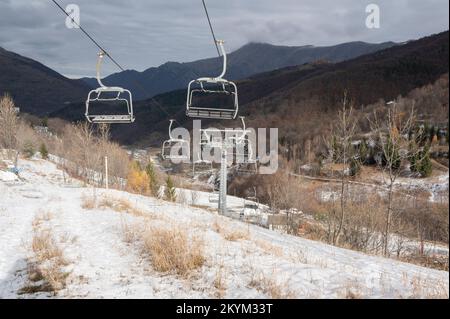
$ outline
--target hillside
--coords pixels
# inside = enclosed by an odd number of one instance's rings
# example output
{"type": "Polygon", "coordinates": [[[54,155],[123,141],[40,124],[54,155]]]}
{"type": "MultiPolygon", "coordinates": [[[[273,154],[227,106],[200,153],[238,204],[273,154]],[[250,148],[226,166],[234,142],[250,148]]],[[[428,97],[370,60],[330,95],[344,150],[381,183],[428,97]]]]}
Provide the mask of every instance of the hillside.
{"type": "MultiPolygon", "coordinates": [[[[351,59],[366,54],[372,53],[396,45],[392,42],[373,44],[362,42],[351,42],[333,46],[323,47],[306,46],[296,47],[278,46],[260,43],[251,43],[229,54],[229,60],[227,78],[235,80],[249,77],[256,74],[291,66],[301,65],[319,60],[324,60],[332,62],[339,62],[351,59]]],[[[104,83],[111,85],[117,85],[129,88],[134,92],[136,99],[142,99],[149,98],[155,95],[183,88],[193,79],[203,76],[210,76],[221,73],[222,64],[216,57],[193,62],[185,63],[169,62],[155,68],[150,68],[142,72],[131,70],[114,74],[106,77],[104,83]]],[[[96,86],[96,81],[92,78],[83,78],[90,86],[96,86]]]]}
{"type": "Polygon", "coordinates": [[[45,116],[52,112],[62,108],[66,105],[71,102],[84,100],[89,90],[88,86],[84,83],[80,81],[68,79],[40,63],[33,60],[5,50],[0,47],[0,96],[7,92],[12,95],[16,103],[21,109],[21,111],[41,116],[45,116]]]}
{"type": "MultiPolygon", "coordinates": [[[[289,137],[298,142],[320,133],[326,123],[330,123],[338,107],[345,90],[358,106],[371,104],[382,99],[386,101],[408,93],[416,88],[433,83],[448,72],[449,32],[445,32],[340,63],[330,63],[322,62],[290,67],[261,74],[238,81],[241,115],[247,116],[249,124],[255,127],[280,127],[280,137],[289,137]]],[[[185,117],[185,90],[179,90],[156,96],[155,101],[149,100],[136,103],[136,123],[133,125],[113,127],[113,137],[124,144],[158,145],[167,133],[168,117],[173,117],[189,129],[193,122],[185,117]]],[[[83,105],[73,105],[53,114],[53,116],[74,120],[82,119],[83,105]]]]}
{"type": "MultiPolygon", "coordinates": [[[[0,298],[55,298],[54,291],[59,298],[296,298],[448,298],[449,281],[448,272],[434,270],[356,252],[280,233],[219,216],[207,208],[192,207],[191,202],[175,203],[113,190],[96,189],[97,205],[93,199],[93,189],[83,187],[81,182],[74,179],[68,181],[53,163],[37,159],[19,161],[21,181],[6,178],[0,179],[0,191],[3,195],[0,207],[0,242],[9,244],[0,246],[0,298]],[[155,243],[151,239],[165,234],[175,234],[172,240],[164,241],[164,251],[183,253],[187,250],[194,253],[197,258],[191,269],[180,260],[175,272],[161,269],[163,262],[149,257],[144,248],[155,243]],[[185,246],[186,242],[176,239],[191,240],[193,244],[185,246]],[[142,237],[148,230],[155,236],[142,237]],[[38,254],[45,251],[51,255],[38,254]],[[187,239],[179,234],[187,234],[187,239]]],[[[199,202],[207,195],[198,193],[199,202]]]]}

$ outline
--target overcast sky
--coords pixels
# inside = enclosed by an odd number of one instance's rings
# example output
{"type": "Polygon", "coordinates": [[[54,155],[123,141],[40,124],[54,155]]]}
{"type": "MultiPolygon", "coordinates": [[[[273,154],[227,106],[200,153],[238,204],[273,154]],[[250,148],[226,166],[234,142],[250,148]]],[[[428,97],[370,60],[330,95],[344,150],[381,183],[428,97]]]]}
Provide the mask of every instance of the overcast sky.
{"type": "MultiPolygon", "coordinates": [[[[401,42],[449,29],[449,0],[254,0],[208,0],[207,3],[218,39],[226,39],[227,51],[232,51],[249,42],[265,42],[281,45],[330,45],[351,41],[362,41],[373,42],[394,41],[401,42]],[[381,29],[368,29],[365,24],[366,16],[365,7],[372,2],[378,4],[381,10],[381,29]]],[[[81,25],[109,51],[118,62],[128,69],[144,70],[149,67],[157,66],[168,61],[187,62],[216,55],[202,5],[200,0],[58,0],[64,8],[69,4],[77,4],[81,11],[81,25]]],[[[37,60],[69,77],[94,76],[97,49],[79,30],[65,28],[65,17],[50,0],[0,0],[0,46],[4,48],[37,60]]],[[[110,63],[105,64],[105,74],[119,71],[110,63]]]]}

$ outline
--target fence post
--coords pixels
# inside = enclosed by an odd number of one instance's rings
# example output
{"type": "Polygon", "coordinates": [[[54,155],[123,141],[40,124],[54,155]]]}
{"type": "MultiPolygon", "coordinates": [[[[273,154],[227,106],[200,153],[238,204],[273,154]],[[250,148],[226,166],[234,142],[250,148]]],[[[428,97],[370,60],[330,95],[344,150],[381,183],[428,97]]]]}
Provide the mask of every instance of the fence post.
{"type": "Polygon", "coordinates": [[[105,183],[106,189],[109,189],[108,172],[108,157],[106,156],[104,157],[105,165],[105,183]]]}

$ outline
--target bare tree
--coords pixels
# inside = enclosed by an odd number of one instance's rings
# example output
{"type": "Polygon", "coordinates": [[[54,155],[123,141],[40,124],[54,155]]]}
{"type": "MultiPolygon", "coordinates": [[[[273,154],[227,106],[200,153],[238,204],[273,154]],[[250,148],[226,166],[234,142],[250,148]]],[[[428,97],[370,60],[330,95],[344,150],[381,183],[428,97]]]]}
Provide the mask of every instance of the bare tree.
{"type": "Polygon", "coordinates": [[[342,232],[346,217],[346,207],[348,191],[348,180],[350,173],[350,167],[351,161],[358,161],[356,151],[352,144],[355,136],[356,126],[357,121],[354,112],[353,103],[348,98],[347,92],[345,92],[342,101],[342,106],[338,113],[338,118],[333,128],[330,140],[326,141],[334,163],[341,165],[340,174],[339,213],[336,215],[333,208],[333,214],[330,214],[329,227],[329,239],[332,244],[337,245],[342,232]]]}
{"type": "Polygon", "coordinates": [[[394,203],[394,187],[397,180],[401,173],[402,164],[411,156],[417,156],[420,152],[418,141],[414,141],[418,135],[411,136],[411,133],[414,128],[416,119],[414,105],[412,106],[410,110],[401,112],[399,109],[399,102],[390,103],[386,112],[374,112],[373,119],[369,119],[372,131],[376,134],[380,144],[382,159],[380,163],[384,173],[383,178],[387,187],[388,194],[383,236],[383,254],[389,256],[389,237],[391,232],[392,220],[394,212],[393,201],[394,203]]]}
{"type": "Polygon", "coordinates": [[[96,170],[101,164],[101,156],[98,151],[98,144],[91,125],[87,123],[82,123],[75,126],[69,125],[66,128],[63,139],[63,143],[68,146],[67,149],[69,154],[67,154],[68,160],[73,162],[77,168],[77,174],[83,177],[87,183],[95,182],[96,170]]]}
{"type": "MultiPolygon", "coordinates": [[[[0,148],[6,149],[8,153],[8,158],[9,156],[12,161],[13,157],[12,153],[15,149],[17,151],[17,137],[16,139],[18,128],[18,119],[15,107],[14,102],[11,97],[7,93],[4,96],[0,98],[0,148]]],[[[15,161],[17,161],[17,156],[15,156],[15,161]]]]}

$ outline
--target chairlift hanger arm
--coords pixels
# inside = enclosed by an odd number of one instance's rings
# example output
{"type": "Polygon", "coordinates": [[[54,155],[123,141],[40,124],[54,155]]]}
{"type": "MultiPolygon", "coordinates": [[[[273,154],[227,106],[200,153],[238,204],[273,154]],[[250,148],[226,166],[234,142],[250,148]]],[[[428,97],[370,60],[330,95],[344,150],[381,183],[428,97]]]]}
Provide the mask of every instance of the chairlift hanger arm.
{"type": "Polygon", "coordinates": [[[98,59],[96,67],[96,73],[97,81],[100,87],[105,88],[105,85],[102,83],[101,78],[101,68],[103,59],[105,55],[105,53],[106,52],[102,51],[98,54],[98,59]]]}
{"type": "Polygon", "coordinates": [[[223,60],[223,68],[222,73],[215,79],[221,79],[225,76],[227,69],[227,55],[224,46],[224,41],[222,40],[217,40],[217,44],[218,44],[222,54],[223,60]]]}
{"type": "Polygon", "coordinates": [[[172,128],[174,120],[172,119],[170,119],[169,130],[169,136],[170,140],[174,140],[173,136],[172,135],[172,128]]]}

